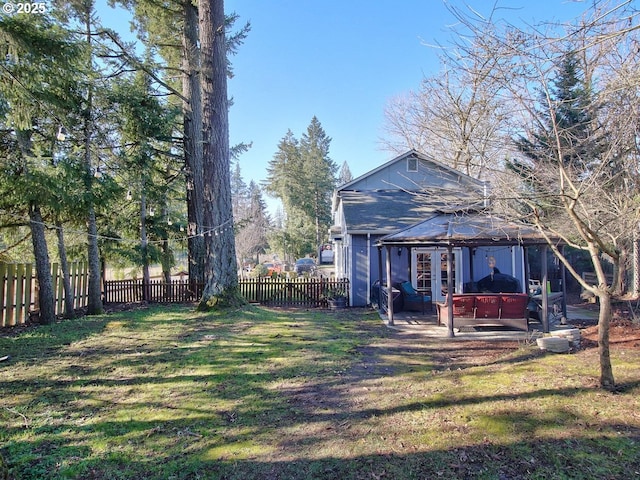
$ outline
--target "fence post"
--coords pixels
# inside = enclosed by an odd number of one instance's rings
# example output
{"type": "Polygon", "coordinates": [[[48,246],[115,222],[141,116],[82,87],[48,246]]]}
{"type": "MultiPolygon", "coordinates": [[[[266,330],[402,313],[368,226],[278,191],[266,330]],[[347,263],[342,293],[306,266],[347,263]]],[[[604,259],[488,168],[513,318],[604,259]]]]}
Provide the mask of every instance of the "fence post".
{"type": "Polygon", "coordinates": [[[14,309],[15,295],[15,264],[9,264],[7,270],[7,279],[6,300],[7,304],[6,315],[6,325],[11,326],[15,325],[14,309]]]}
{"type": "Polygon", "coordinates": [[[0,327],[4,327],[6,324],[6,319],[5,290],[7,282],[7,267],[5,263],[0,263],[0,327]]]}
{"type": "Polygon", "coordinates": [[[26,264],[18,264],[16,268],[16,290],[15,301],[16,305],[15,316],[15,322],[16,326],[25,322],[26,314],[25,308],[23,304],[24,296],[24,289],[25,270],[26,264]]]}

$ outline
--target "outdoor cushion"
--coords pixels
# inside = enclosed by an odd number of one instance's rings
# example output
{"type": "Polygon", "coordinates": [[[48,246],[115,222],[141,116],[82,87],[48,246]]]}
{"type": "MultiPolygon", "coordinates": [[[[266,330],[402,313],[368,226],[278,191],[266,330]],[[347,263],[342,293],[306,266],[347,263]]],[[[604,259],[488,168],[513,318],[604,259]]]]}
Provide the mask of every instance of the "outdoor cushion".
{"type": "Polygon", "coordinates": [[[406,300],[413,301],[423,301],[427,302],[431,301],[431,297],[428,295],[423,295],[418,292],[409,281],[400,283],[400,289],[405,297],[405,302],[406,300]]]}
{"type": "Polygon", "coordinates": [[[454,316],[463,317],[474,317],[475,296],[471,295],[472,296],[454,296],[453,301],[453,312],[454,316]]]}
{"type": "Polygon", "coordinates": [[[504,293],[517,293],[522,291],[519,280],[513,276],[501,273],[497,273],[492,276],[489,275],[481,279],[477,282],[477,287],[481,292],[504,293]]]}
{"type": "Polygon", "coordinates": [[[527,314],[527,307],[529,299],[528,295],[524,294],[518,295],[510,294],[512,295],[501,295],[501,299],[500,318],[526,318],[527,314]]]}
{"type": "Polygon", "coordinates": [[[500,308],[500,300],[499,296],[493,295],[476,295],[476,318],[499,318],[500,308]]]}
{"type": "Polygon", "coordinates": [[[402,293],[404,309],[410,311],[421,311],[424,313],[426,310],[431,311],[432,309],[431,296],[422,294],[415,289],[409,280],[396,285],[402,293]]]}

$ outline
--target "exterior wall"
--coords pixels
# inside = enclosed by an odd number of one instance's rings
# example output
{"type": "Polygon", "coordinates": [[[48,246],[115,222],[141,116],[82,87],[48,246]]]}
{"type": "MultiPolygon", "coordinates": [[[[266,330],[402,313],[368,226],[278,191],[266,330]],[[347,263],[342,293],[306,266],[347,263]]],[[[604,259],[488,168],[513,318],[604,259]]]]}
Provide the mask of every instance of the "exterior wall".
{"type": "MultiPolygon", "coordinates": [[[[386,282],[386,249],[382,249],[382,279],[379,274],[378,251],[376,244],[381,235],[349,235],[350,240],[348,277],[351,283],[351,306],[362,307],[370,305],[370,288],[375,281],[380,280],[384,283],[386,282]]],[[[396,249],[392,249],[392,279],[393,283],[409,279],[407,250],[403,249],[402,256],[397,256],[396,249]]]]}
{"type": "MultiPolygon", "coordinates": [[[[461,184],[461,178],[465,178],[461,172],[459,175],[451,171],[446,171],[422,160],[418,161],[418,172],[407,172],[407,159],[403,158],[378,171],[370,174],[349,186],[349,190],[358,190],[362,191],[371,190],[395,190],[399,189],[413,191],[420,190],[421,187],[460,188],[461,184]]],[[[475,188],[480,188],[476,184],[475,188]]]]}
{"type": "MultiPolygon", "coordinates": [[[[417,191],[428,187],[458,190],[462,188],[482,192],[484,187],[483,183],[431,160],[421,158],[417,152],[410,152],[379,168],[375,169],[345,186],[347,190],[359,191],[378,190],[398,190],[417,191]],[[408,171],[407,158],[411,156],[417,157],[417,171],[413,172],[408,171]]],[[[351,306],[367,306],[370,302],[370,287],[377,279],[386,282],[386,249],[382,249],[382,279],[380,273],[376,241],[383,235],[349,234],[339,193],[334,198],[334,226],[333,237],[341,239],[336,244],[335,270],[338,277],[350,279],[350,292],[351,306]]],[[[406,248],[402,249],[399,256],[395,247],[392,251],[392,281],[411,280],[411,251],[406,248]]],[[[462,271],[465,276],[469,275],[468,263],[471,255],[463,252],[462,259],[465,265],[462,271]]]]}
{"type": "MultiPolygon", "coordinates": [[[[473,255],[473,281],[477,281],[490,274],[487,259],[490,255],[496,259],[496,266],[501,273],[511,275],[520,280],[524,292],[526,292],[525,276],[523,259],[524,257],[524,248],[517,246],[510,247],[507,246],[503,247],[480,247],[476,249],[473,255]]],[[[465,281],[471,281],[471,279],[465,281]]]]}
{"type": "Polygon", "coordinates": [[[368,302],[367,296],[368,288],[367,282],[368,278],[367,270],[368,262],[368,251],[367,236],[363,235],[354,235],[349,237],[351,238],[351,269],[349,278],[351,282],[351,306],[365,306],[368,302]]]}

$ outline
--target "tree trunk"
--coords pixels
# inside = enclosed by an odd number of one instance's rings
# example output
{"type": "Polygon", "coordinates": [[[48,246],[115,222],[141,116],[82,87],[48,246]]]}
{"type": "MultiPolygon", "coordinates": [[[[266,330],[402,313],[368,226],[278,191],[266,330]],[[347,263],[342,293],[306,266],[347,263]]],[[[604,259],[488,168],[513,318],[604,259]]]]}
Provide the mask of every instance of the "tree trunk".
{"type": "Polygon", "coordinates": [[[58,249],[60,260],[60,265],[63,277],[64,299],[64,318],[75,318],[74,303],[74,295],[71,288],[70,275],[64,239],[64,233],[61,221],[57,220],[56,222],[56,226],[58,242],[58,249]]]}
{"type": "Polygon", "coordinates": [[[599,291],[598,298],[600,307],[598,325],[598,342],[600,366],[600,387],[611,390],[615,387],[615,383],[611,364],[609,342],[609,331],[611,315],[611,295],[606,291],[599,291]]]}
{"type": "Polygon", "coordinates": [[[38,299],[39,317],[39,322],[43,324],[49,324],[55,322],[55,304],[50,262],[45,234],[45,228],[39,207],[36,205],[31,205],[29,210],[31,235],[36,266],[36,273],[39,291],[38,299]]]}
{"type": "Polygon", "coordinates": [[[146,196],[144,192],[145,187],[145,183],[143,179],[142,184],[142,188],[140,204],[140,241],[142,260],[142,301],[149,301],[150,293],[150,278],[149,267],[148,244],[146,225],[146,196]]]}
{"type": "MultiPolygon", "coordinates": [[[[86,178],[86,185],[89,201],[87,216],[87,236],[88,248],[87,252],[89,273],[88,284],[88,294],[87,315],[94,315],[103,313],[103,306],[101,296],[101,273],[96,218],[92,186],[93,181],[91,161],[91,142],[94,128],[93,117],[93,91],[92,86],[89,82],[87,95],[84,125],[84,155],[86,178]]],[[[91,7],[87,6],[85,14],[85,26],[86,42],[90,49],[92,44],[91,7]]],[[[91,52],[90,67],[93,54],[91,52]]]]}
{"type": "Polygon", "coordinates": [[[632,293],[634,298],[637,298],[640,293],[640,235],[636,227],[633,234],[632,264],[633,276],[633,280],[632,293]]]}
{"type": "Polygon", "coordinates": [[[203,118],[204,204],[204,223],[206,229],[205,287],[199,308],[208,308],[213,306],[233,304],[239,301],[237,290],[237,275],[230,178],[229,134],[228,127],[227,70],[225,35],[225,21],[223,0],[205,0],[199,3],[199,27],[200,25],[203,118]]]}
{"type": "Polygon", "coordinates": [[[98,243],[97,226],[94,205],[90,205],[88,215],[88,267],[89,271],[88,286],[88,294],[87,315],[97,315],[103,313],[103,306],[101,296],[101,275],[100,260],[98,243]]]}
{"type": "Polygon", "coordinates": [[[185,163],[187,210],[188,225],[187,229],[188,261],[189,277],[192,282],[204,283],[205,238],[201,236],[203,225],[203,163],[202,122],[202,102],[199,71],[200,67],[198,43],[198,11],[191,0],[183,0],[183,6],[184,16],[182,38],[183,49],[182,56],[182,85],[183,95],[187,100],[183,102],[184,148],[185,163]]]}

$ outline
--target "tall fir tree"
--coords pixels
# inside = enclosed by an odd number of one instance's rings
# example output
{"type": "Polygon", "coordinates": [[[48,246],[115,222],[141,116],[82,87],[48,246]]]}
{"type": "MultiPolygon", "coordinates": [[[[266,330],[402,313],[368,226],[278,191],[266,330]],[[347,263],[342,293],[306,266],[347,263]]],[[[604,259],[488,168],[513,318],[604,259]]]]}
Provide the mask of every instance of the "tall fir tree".
{"type": "Polygon", "coordinates": [[[55,319],[54,298],[49,251],[46,237],[47,221],[54,223],[53,211],[59,211],[54,153],[56,133],[61,119],[78,115],[80,103],[77,59],[83,50],[71,35],[45,15],[0,17],[0,30],[2,66],[0,77],[0,121],[4,125],[1,142],[4,159],[0,176],[0,202],[13,216],[28,217],[39,288],[39,313],[41,323],[51,323],[55,319]]]}
{"type": "Polygon", "coordinates": [[[302,136],[300,143],[303,176],[306,186],[305,195],[301,196],[301,207],[306,216],[312,220],[315,230],[315,239],[314,252],[324,239],[324,235],[331,223],[331,196],[336,184],[336,175],[337,167],[329,155],[329,150],[331,138],[327,136],[318,119],[314,116],[306,131],[302,136]]]}
{"type": "Polygon", "coordinates": [[[348,164],[346,160],[345,160],[342,165],[338,176],[337,184],[338,186],[343,185],[352,181],[353,177],[348,164]]]}
{"type": "Polygon", "coordinates": [[[336,183],[336,166],[329,156],[331,138],[327,136],[318,119],[314,115],[306,131],[298,142],[291,130],[282,138],[274,155],[267,168],[267,178],[264,183],[265,191],[270,195],[282,201],[284,212],[284,227],[288,250],[297,256],[315,253],[331,221],[331,196],[336,183]]]}
{"type": "Polygon", "coordinates": [[[200,301],[200,308],[205,309],[221,305],[234,304],[243,301],[238,292],[237,264],[233,226],[234,222],[231,196],[227,80],[227,49],[225,33],[226,23],[223,0],[205,0],[199,3],[199,25],[201,52],[201,78],[203,107],[204,213],[204,222],[208,229],[205,241],[207,255],[205,259],[205,285],[203,295],[200,301]]]}

